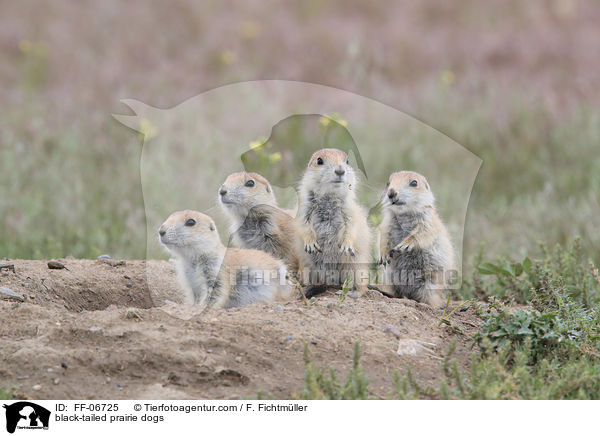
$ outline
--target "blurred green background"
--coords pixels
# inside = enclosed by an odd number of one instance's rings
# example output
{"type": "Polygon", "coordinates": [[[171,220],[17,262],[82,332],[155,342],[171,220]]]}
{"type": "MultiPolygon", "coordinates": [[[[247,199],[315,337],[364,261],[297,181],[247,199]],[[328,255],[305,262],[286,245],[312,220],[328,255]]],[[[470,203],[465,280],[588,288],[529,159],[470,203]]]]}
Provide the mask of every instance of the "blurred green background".
{"type": "Polygon", "coordinates": [[[539,242],[563,243],[580,234],[586,254],[600,261],[600,107],[600,58],[600,2],[576,0],[424,2],[307,1],[172,2],[0,2],[0,23],[0,258],[94,257],[103,253],[125,258],[143,258],[146,253],[146,224],[140,180],[141,139],[138,134],[115,121],[110,114],[129,111],[118,100],[132,97],[163,109],[210,89],[233,82],[272,78],[320,83],[368,96],[412,115],[445,134],[484,160],[469,205],[465,231],[464,260],[474,257],[483,242],[492,255],[513,254],[518,257],[539,242]]]}

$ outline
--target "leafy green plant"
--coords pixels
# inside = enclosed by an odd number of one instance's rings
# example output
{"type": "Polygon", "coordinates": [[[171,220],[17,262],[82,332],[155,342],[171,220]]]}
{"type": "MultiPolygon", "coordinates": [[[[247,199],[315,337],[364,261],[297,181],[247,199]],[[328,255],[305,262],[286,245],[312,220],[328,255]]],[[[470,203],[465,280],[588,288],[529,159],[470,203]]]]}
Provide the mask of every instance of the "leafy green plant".
{"type": "Polygon", "coordinates": [[[556,270],[550,270],[547,265],[535,269],[535,274],[528,279],[532,286],[529,293],[531,308],[515,310],[494,299],[481,316],[484,321],[479,332],[474,337],[474,341],[485,351],[489,346],[494,350],[508,347],[513,352],[527,341],[530,345],[532,362],[548,357],[569,359],[572,352],[600,356],[600,304],[596,303],[591,307],[591,301],[597,301],[597,289],[591,294],[573,289],[572,283],[591,283],[585,275],[593,275],[593,269],[588,272],[579,270],[572,265],[572,256],[563,254],[561,258],[569,261],[561,266],[563,274],[557,275],[556,270]],[[569,265],[570,276],[565,265],[569,265]]]}
{"type": "Polygon", "coordinates": [[[504,311],[488,314],[480,332],[475,335],[474,339],[483,351],[490,349],[497,350],[504,348],[518,347],[528,341],[534,348],[533,357],[539,354],[546,355],[551,352],[555,352],[558,346],[568,342],[572,343],[577,334],[577,330],[569,330],[566,324],[554,312],[544,313],[533,311],[518,310],[514,312],[504,311]]]}
{"type": "Polygon", "coordinates": [[[535,292],[539,292],[541,287],[550,280],[563,290],[566,294],[581,301],[588,308],[600,301],[600,280],[597,280],[597,272],[592,261],[584,259],[580,238],[576,239],[570,246],[564,248],[558,245],[551,250],[540,244],[541,259],[533,260],[527,256],[521,261],[516,261],[504,258],[499,259],[495,262],[483,262],[480,256],[477,260],[477,266],[471,280],[466,280],[458,296],[462,298],[467,298],[475,296],[481,299],[495,297],[508,301],[513,300],[520,304],[529,304],[535,292]]]}

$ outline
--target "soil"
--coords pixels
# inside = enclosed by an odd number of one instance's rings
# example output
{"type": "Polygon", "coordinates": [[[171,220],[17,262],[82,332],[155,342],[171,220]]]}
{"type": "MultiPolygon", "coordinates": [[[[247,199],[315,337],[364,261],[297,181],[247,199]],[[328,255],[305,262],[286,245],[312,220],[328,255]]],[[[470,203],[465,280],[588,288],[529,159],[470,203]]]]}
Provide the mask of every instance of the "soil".
{"type": "Polygon", "coordinates": [[[223,399],[256,398],[259,392],[277,399],[286,399],[302,394],[304,373],[303,346],[307,343],[316,366],[336,368],[339,379],[344,379],[351,367],[354,341],[360,341],[362,353],[361,363],[369,382],[372,396],[384,398],[391,394],[394,371],[403,376],[409,366],[419,384],[437,386],[443,377],[442,358],[454,337],[458,344],[454,355],[463,369],[468,365],[472,351],[470,338],[477,329],[478,320],[471,308],[452,316],[452,326],[438,325],[443,311],[407,299],[390,299],[373,290],[359,300],[347,297],[341,302],[333,292],[326,293],[307,305],[302,300],[279,303],[259,304],[201,314],[197,307],[185,304],[177,285],[174,264],[166,261],[81,260],[68,258],[58,260],[66,269],[49,269],[47,261],[13,260],[14,270],[0,269],[0,287],[6,287],[24,297],[24,301],[11,297],[0,297],[0,388],[11,389],[18,397],[32,399],[223,399]],[[397,355],[399,341],[421,340],[432,352],[421,351],[415,355],[397,355]]]}

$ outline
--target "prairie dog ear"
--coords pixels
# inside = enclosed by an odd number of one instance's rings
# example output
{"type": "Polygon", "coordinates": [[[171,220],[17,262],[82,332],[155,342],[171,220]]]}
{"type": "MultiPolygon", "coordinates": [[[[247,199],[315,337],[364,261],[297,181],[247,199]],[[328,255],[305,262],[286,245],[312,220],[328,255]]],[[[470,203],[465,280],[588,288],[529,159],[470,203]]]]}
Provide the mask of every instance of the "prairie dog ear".
{"type": "Polygon", "coordinates": [[[210,229],[211,231],[215,231],[216,229],[215,225],[213,225],[215,224],[211,222],[210,225],[210,229]]]}
{"type": "Polygon", "coordinates": [[[269,193],[273,192],[272,191],[270,184],[267,183],[266,187],[266,191],[269,193]]]}
{"type": "Polygon", "coordinates": [[[427,181],[425,181],[425,185],[428,191],[429,190],[430,191],[431,190],[429,185],[427,181]]]}

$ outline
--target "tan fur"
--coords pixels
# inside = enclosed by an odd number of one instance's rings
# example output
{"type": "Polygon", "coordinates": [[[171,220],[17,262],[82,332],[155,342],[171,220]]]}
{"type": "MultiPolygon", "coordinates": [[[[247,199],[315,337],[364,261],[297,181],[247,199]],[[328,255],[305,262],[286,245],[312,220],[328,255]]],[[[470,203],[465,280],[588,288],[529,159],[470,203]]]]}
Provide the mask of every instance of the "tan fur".
{"type": "MultiPolygon", "coordinates": [[[[433,193],[425,177],[418,173],[410,171],[404,171],[391,174],[383,197],[384,215],[378,231],[379,263],[386,265],[394,263],[390,258],[393,252],[402,259],[395,258],[396,264],[400,261],[404,266],[412,263],[411,256],[423,256],[423,273],[427,274],[442,270],[448,273],[454,266],[454,252],[446,229],[435,209],[433,193]],[[416,182],[416,187],[410,184],[416,182]]],[[[426,282],[422,291],[415,293],[417,301],[422,301],[434,306],[440,306],[443,302],[440,288],[434,289],[431,283],[426,282]]]]}
{"type": "Polygon", "coordinates": [[[222,209],[231,221],[231,230],[233,244],[238,247],[262,250],[285,261],[291,272],[297,272],[299,263],[295,242],[293,218],[287,210],[281,209],[278,205],[271,186],[267,179],[257,173],[251,172],[238,172],[229,175],[219,190],[218,198],[222,209]],[[260,220],[260,231],[257,225],[253,235],[247,235],[244,231],[244,225],[252,224],[245,220],[260,220]],[[254,186],[250,187],[246,186],[247,181],[254,181],[254,186]],[[256,232],[264,232],[258,236],[256,232]]]}
{"type": "Polygon", "coordinates": [[[259,301],[272,301],[292,298],[296,292],[287,280],[287,270],[283,261],[276,259],[268,254],[257,250],[237,249],[227,249],[222,243],[213,220],[208,216],[196,211],[186,210],[172,213],[159,229],[159,240],[176,258],[178,273],[182,287],[186,290],[193,303],[202,305],[208,308],[233,307],[259,301]],[[249,274],[257,274],[261,281],[259,284],[242,282],[237,275],[245,272],[249,274]],[[195,221],[192,225],[189,220],[195,221]]]}
{"type": "MultiPolygon", "coordinates": [[[[368,274],[370,232],[367,221],[367,213],[357,202],[355,193],[357,180],[354,169],[350,166],[346,152],[335,149],[322,149],[313,154],[301,182],[299,192],[299,207],[295,222],[298,235],[300,239],[300,249],[305,250],[301,257],[301,275],[304,280],[312,269],[319,268],[328,263],[339,265],[344,264],[346,268],[354,270],[355,278],[359,281],[359,275],[368,274]],[[338,176],[336,170],[345,172],[338,176]],[[326,243],[328,247],[322,247],[320,243],[326,243]],[[328,220],[329,214],[334,221],[328,220]],[[316,226],[320,229],[317,235],[316,226]]],[[[367,288],[365,282],[354,284],[359,293],[363,293],[367,288]]]]}

